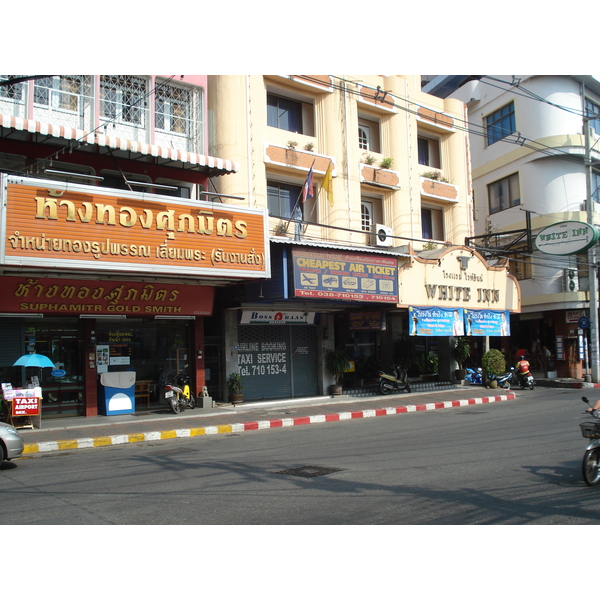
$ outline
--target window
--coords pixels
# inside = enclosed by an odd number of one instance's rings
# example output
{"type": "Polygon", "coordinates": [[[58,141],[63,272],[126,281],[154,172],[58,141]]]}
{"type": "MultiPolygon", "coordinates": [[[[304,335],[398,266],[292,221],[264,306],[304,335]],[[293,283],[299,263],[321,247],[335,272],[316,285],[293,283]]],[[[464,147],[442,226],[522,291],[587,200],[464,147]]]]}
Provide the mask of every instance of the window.
{"type": "Polygon", "coordinates": [[[34,103],[38,105],[50,108],[73,112],[79,112],[80,104],[80,98],[83,93],[84,76],[55,76],[53,77],[45,77],[34,81],[34,103]]]}
{"type": "Polygon", "coordinates": [[[493,214],[520,204],[519,177],[517,173],[488,185],[489,214],[493,214]]]}
{"type": "Polygon", "coordinates": [[[190,130],[191,94],[189,90],[171,85],[163,85],[157,87],[155,101],[155,127],[160,130],[182,134],[187,134],[190,130]]]}
{"type": "MultiPolygon", "coordinates": [[[[20,102],[23,101],[23,83],[15,83],[17,84],[5,85],[0,86],[0,98],[8,100],[12,100],[20,102]]],[[[10,75],[0,75],[0,81],[5,81],[22,76],[10,75]]]]}
{"type": "Polygon", "coordinates": [[[358,125],[359,148],[366,151],[370,150],[370,127],[363,125],[358,125]]]}
{"type": "Polygon", "coordinates": [[[439,169],[441,168],[440,153],[440,144],[439,140],[418,136],[418,160],[419,164],[439,169]]]}
{"type": "Polygon", "coordinates": [[[443,212],[441,209],[421,208],[422,237],[424,239],[433,240],[435,239],[440,240],[444,239],[443,212]]]}
{"type": "Polygon", "coordinates": [[[517,248],[511,248],[511,252],[507,254],[509,261],[509,269],[511,274],[515,276],[517,280],[531,279],[532,274],[531,256],[526,255],[527,249],[525,245],[517,248]]]}
{"type": "Polygon", "coordinates": [[[592,186],[592,200],[596,202],[600,202],[600,174],[592,170],[592,176],[591,180],[592,186]]]}
{"type": "Polygon", "coordinates": [[[433,226],[431,210],[427,209],[421,209],[422,233],[423,239],[433,239],[433,226]]]}
{"type": "Polygon", "coordinates": [[[297,133],[303,133],[302,122],[302,104],[301,102],[278,96],[271,94],[267,94],[267,122],[268,126],[274,127],[297,133]]]}
{"type": "Polygon", "coordinates": [[[363,200],[361,203],[361,230],[364,231],[369,232],[372,230],[373,220],[373,206],[372,202],[363,200]]]}
{"type": "Polygon", "coordinates": [[[589,122],[590,127],[594,130],[596,134],[600,135],[600,106],[590,100],[586,99],[585,102],[585,108],[586,116],[591,117],[597,115],[598,117],[591,120],[589,122]]]}
{"type": "Polygon", "coordinates": [[[151,180],[148,176],[135,173],[130,173],[107,170],[103,170],[98,174],[103,177],[102,186],[107,188],[127,190],[133,189],[135,191],[148,191],[148,188],[130,183],[126,183],[125,181],[151,184],[151,180]]]}
{"type": "Polygon", "coordinates": [[[140,77],[132,76],[109,76],[103,75],[100,79],[100,117],[107,120],[142,126],[145,126],[145,118],[147,89],[146,80],[140,77]]]}
{"type": "Polygon", "coordinates": [[[295,206],[302,208],[302,203],[300,199],[302,190],[302,186],[288,184],[271,181],[267,181],[267,188],[268,208],[270,216],[276,216],[289,218],[295,206]]]}
{"type": "Polygon", "coordinates": [[[488,146],[500,140],[516,131],[515,120],[514,103],[512,102],[502,108],[487,116],[485,120],[486,134],[486,142],[488,146]]]}
{"type": "Polygon", "coordinates": [[[364,118],[359,117],[358,122],[358,144],[360,149],[369,152],[374,152],[378,153],[381,151],[380,144],[380,129],[379,122],[364,118]]]}

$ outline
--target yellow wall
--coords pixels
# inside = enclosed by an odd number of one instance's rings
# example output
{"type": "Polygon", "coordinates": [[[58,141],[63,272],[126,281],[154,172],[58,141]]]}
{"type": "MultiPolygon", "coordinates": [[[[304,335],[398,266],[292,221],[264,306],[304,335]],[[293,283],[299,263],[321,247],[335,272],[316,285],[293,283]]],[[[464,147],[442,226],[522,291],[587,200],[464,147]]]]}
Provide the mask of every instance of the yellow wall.
{"type": "MultiPolygon", "coordinates": [[[[342,76],[294,76],[226,75],[209,77],[208,99],[211,140],[210,153],[236,161],[240,168],[238,173],[213,180],[220,193],[244,197],[242,204],[262,207],[267,205],[266,183],[267,177],[302,186],[312,161],[318,190],[330,160],[334,163],[334,207],[330,206],[321,190],[314,208],[309,202],[305,207],[305,220],[320,223],[309,227],[303,234],[307,239],[342,242],[357,245],[372,243],[372,237],[361,232],[361,194],[375,194],[381,198],[382,214],[376,217],[377,221],[393,228],[394,246],[401,246],[413,241],[415,250],[422,248],[421,205],[443,209],[444,240],[462,246],[465,237],[473,235],[469,163],[464,104],[454,99],[441,99],[421,93],[419,76],[386,76],[364,75],[342,76]],[[267,91],[305,101],[313,106],[314,116],[305,134],[299,134],[267,126],[267,91]],[[435,186],[442,194],[423,193],[422,174],[433,169],[418,164],[417,133],[435,136],[441,140],[441,173],[450,183],[436,182],[435,186]],[[380,129],[380,152],[370,152],[378,160],[389,157],[394,160],[389,172],[362,168],[365,152],[358,145],[358,116],[379,120],[380,129]],[[374,173],[387,176],[387,187],[369,185],[360,179],[375,177],[374,173]],[[307,142],[315,144],[312,153],[302,150],[307,142]],[[295,150],[285,149],[289,140],[298,142],[295,150]],[[320,225],[341,227],[352,231],[331,229],[320,225]]],[[[271,218],[272,230],[280,220],[271,218]]]]}

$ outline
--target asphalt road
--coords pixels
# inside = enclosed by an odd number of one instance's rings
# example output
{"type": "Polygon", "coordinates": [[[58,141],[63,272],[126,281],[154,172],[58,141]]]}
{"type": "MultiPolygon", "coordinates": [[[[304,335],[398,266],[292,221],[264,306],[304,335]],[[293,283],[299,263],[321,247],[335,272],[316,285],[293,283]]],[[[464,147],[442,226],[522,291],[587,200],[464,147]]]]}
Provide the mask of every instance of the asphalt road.
{"type": "MultiPolygon", "coordinates": [[[[585,444],[578,427],[584,408],[579,390],[542,389],[519,391],[516,401],[278,430],[187,439],[169,440],[31,456],[3,466],[0,472],[1,505],[0,524],[93,524],[312,525],[366,524],[370,525],[527,524],[595,524],[600,522],[599,489],[587,487],[581,479],[580,464],[585,444]],[[315,470],[289,471],[304,467],[320,467],[329,471],[311,477],[315,470]]],[[[590,390],[589,398],[600,397],[600,390],[590,390]]]]}

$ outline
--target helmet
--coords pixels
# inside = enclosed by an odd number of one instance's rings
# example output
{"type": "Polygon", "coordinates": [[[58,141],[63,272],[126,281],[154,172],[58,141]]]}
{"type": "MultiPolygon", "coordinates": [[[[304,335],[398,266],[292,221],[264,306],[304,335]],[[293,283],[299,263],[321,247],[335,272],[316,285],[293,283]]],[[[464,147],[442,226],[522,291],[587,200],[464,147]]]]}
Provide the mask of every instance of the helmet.
{"type": "Polygon", "coordinates": [[[519,355],[519,360],[524,360],[525,358],[522,354],[520,357],[519,355]]]}

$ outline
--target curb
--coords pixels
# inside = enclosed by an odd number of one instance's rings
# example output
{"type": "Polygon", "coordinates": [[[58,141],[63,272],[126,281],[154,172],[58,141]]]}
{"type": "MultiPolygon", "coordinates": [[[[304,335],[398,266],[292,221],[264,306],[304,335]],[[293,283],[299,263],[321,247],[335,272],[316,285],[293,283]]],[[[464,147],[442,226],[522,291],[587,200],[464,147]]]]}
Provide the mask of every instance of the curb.
{"type": "Polygon", "coordinates": [[[141,433],[125,434],[91,437],[69,440],[29,443],[25,444],[23,455],[27,455],[57,451],[112,446],[129,443],[222,434],[237,433],[252,431],[348,420],[392,415],[482,404],[512,400],[516,398],[515,394],[511,392],[504,396],[498,396],[408,405],[393,407],[355,411],[349,411],[292,418],[252,421],[203,427],[163,430],[141,433]]]}
{"type": "Polygon", "coordinates": [[[600,383],[585,382],[573,381],[561,381],[557,380],[546,384],[546,382],[538,382],[536,379],[536,387],[544,387],[567,388],[572,389],[595,388],[600,388],[600,383]]]}

